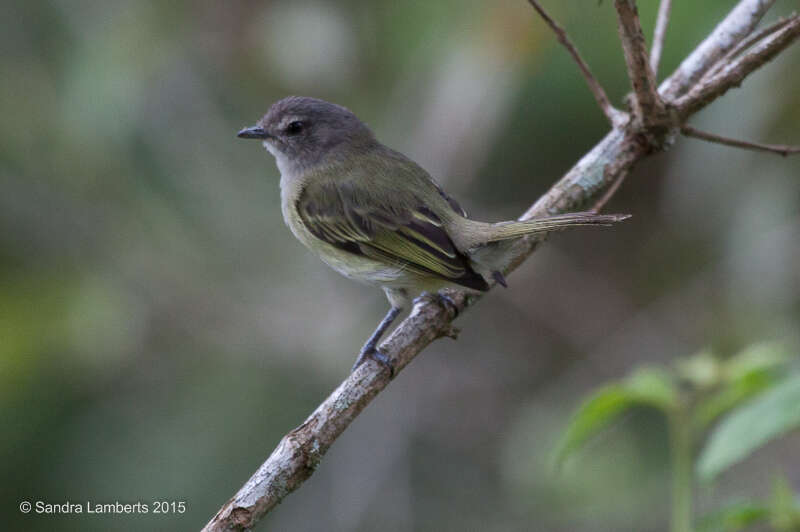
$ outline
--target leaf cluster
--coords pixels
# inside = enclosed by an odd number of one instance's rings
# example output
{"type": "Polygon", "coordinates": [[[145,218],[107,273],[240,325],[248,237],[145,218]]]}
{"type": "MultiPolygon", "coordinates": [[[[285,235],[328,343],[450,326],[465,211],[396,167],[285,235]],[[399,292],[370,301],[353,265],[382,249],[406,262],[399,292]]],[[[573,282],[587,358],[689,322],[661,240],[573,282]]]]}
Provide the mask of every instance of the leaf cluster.
{"type": "MultiPolygon", "coordinates": [[[[667,367],[646,366],[617,381],[606,384],[589,394],[579,405],[568,424],[554,454],[556,466],[560,466],[583,447],[585,443],[633,408],[648,408],[664,416],[673,431],[677,423],[690,432],[689,453],[694,459],[694,474],[699,480],[709,482],[768,443],[800,427],[800,372],[797,367],[798,358],[780,343],[756,343],[725,359],[709,350],[679,360],[667,367]]],[[[739,530],[756,522],[768,522],[777,530],[800,530],[800,505],[786,481],[778,479],[769,501],[737,501],[702,520],[702,530],[739,530]]]]}

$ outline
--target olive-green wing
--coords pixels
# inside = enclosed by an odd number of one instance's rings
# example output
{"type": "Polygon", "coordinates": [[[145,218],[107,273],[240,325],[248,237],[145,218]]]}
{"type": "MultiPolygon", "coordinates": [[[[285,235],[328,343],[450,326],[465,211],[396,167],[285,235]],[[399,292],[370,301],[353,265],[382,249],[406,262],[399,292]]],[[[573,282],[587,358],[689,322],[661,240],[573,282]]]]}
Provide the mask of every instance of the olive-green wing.
{"type": "Polygon", "coordinates": [[[438,216],[424,205],[425,204],[411,193],[395,192],[388,198],[378,199],[364,188],[350,182],[308,183],[297,199],[297,210],[305,225],[314,236],[340,249],[425,275],[434,275],[460,285],[484,291],[489,288],[483,277],[471,268],[468,258],[456,248],[438,216]]]}

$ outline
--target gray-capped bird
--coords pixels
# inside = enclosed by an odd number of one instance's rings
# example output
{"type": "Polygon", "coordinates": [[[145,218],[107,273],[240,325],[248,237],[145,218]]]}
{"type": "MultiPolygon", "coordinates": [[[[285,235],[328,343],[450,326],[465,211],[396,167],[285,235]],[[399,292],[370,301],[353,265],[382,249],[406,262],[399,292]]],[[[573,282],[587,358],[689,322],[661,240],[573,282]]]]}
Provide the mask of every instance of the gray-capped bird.
{"type": "Polygon", "coordinates": [[[605,225],[625,219],[627,215],[602,215],[586,212],[559,215],[530,220],[487,223],[471,220],[455,201],[447,195],[426,171],[409,158],[381,144],[368,127],[346,108],[314,98],[291,96],[276,102],[256,125],[240,130],[237,137],[262,140],[265,148],[274,156],[281,175],[280,183],[283,217],[296,238],[334,269],[349,278],[382,287],[392,307],[361,350],[353,369],[370,357],[393,372],[392,362],[376,348],[380,338],[413,297],[423,292],[435,293],[446,286],[480,292],[488,290],[490,278],[505,286],[502,272],[509,264],[511,246],[521,237],[582,225],[605,225]]]}

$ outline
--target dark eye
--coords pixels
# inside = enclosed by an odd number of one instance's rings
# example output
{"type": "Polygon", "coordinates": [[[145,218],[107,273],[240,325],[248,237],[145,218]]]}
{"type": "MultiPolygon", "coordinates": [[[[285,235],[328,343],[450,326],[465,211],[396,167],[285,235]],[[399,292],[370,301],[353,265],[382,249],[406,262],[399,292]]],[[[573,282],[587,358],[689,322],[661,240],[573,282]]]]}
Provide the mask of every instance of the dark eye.
{"type": "Polygon", "coordinates": [[[303,131],[305,127],[305,123],[301,121],[291,121],[286,127],[286,133],[289,135],[296,135],[303,131]]]}

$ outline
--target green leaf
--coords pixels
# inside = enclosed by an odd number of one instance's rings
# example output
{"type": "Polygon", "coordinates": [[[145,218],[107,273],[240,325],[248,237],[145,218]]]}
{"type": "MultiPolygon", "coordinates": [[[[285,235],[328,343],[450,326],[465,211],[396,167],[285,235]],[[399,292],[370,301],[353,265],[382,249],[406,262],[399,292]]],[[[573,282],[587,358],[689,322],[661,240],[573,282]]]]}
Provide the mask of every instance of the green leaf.
{"type": "Polygon", "coordinates": [[[756,524],[769,522],[771,528],[779,532],[787,532],[800,530],[800,506],[796,500],[796,496],[788,482],[784,476],[779,476],[774,479],[772,493],[768,501],[742,500],[731,503],[701,519],[697,528],[697,532],[734,532],[746,529],[756,524]]]}
{"type": "Polygon", "coordinates": [[[699,459],[697,467],[698,473],[702,479],[709,480],[727,468],[743,459],[755,450],[772,439],[800,426],[800,375],[793,375],[727,415],[711,435],[708,442],[699,459]]]}
{"type": "Polygon", "coordinates": [[[762,392],[775,383],[775,377],[767,372],[755,371],[725,385],[718,391],[701,400],[697,405],[693,415],[694,426],[700,432],[707,428],[711,423],[721,415],[729,411],[746,400],[762,392]]]}
{"type": "Polygon", "coordinates": [[[609,424],[627,409],[636,406],[651,406],[667,412],[674,407],[677,401],[677,392],[668,374],[661,370],[653,368],[640,370],[622,381],[602,387],[586,398],[573,415],[555,452],[555,462],[557,466],[561,465],[567,457],[580,448],[587,440],[609,424]]]}
{"type": "Polygon", "coordinates": [[[629,377],[623,381],[623,386],[634,402],[638,404],[647,405],[660,409],[666,413],[673,409],[678,403],[678,391],[674,382],[671,377],[666,371],[655,368],[645,368],[635,372],[629,377]]]}
{"type": "Polygon", "coordinates": [[[614,384],[600,388],[587,398],[583,402],[574,413],[556,450],[555,457],[556,466],[560,466],[568,456],[581,447],[588,438],[596,433],[633,404],[630,396],[620,384],[614,384]]]}
{"type": "Polygon", "coordinates": [[[800,507],[796,500],[795,494],[785,476],[778,476],[773,483],[773,490],[770,499],[770,518],[772,526],[779,531],[795,531],[800,529],[800,507]]]}
{"type": "Polygon", "coordinates": [[[739,501],[730,504],[708,515],[700,520],[697,530],[699,532],[734,532],[739,531],[759,522],[765,522],[769,517],[769,509],[764,504],[757,501],[739,501]]]}
{"type": "Polygon", "coordinates": [[[732,382],[743,378],[747,378],[755,373],[761,373],[776,369],[790,361],[792,357],[785,345],[777,342],[758,342],[747,347],[724,362],[723,371],[727,380],[732,382]]]}
{"type": "Polygon", "coordinates": [[[749,346],[723,362],[720,370],[722,377],[719,387],[698,403],[693,416],[694,426],[700,431],[704,430],[717,418],[746,400],[762,392],[773,385],[781,374],[781,370],[792,358],[785,346],[776,342],[760,342],[749,346]]]}

